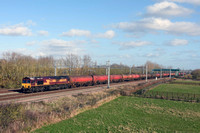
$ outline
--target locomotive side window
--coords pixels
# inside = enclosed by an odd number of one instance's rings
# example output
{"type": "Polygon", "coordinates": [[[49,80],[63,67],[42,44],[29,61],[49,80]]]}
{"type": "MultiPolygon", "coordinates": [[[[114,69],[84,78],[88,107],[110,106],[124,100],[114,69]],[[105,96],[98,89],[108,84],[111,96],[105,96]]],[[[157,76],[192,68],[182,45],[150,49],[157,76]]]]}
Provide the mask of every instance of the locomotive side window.
{"type": "Polygon", "coordinates": [[[43,81],[37,81],[38,86],[39,85],[42,85],[43,83],[43,81]]]}

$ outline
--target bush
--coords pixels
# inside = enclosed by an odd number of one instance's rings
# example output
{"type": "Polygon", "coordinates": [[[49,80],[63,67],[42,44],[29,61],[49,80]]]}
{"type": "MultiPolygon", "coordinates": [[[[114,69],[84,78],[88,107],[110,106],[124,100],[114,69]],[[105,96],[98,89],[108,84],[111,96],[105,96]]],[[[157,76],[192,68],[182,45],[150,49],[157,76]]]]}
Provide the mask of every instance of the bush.
{"type": "Polygon", "coordinates": [[[5,105],[0,105],[0,125],[3,129],[4,128],[17,119],[22,118],[22,112],[21,114],[22,106],[18,104],[7,104],[5,105]]]}
{"type": "Polygon", "coordinates": [[[192,71],[191,76],[192,74],[193,79],[200,79],[200,69],[195,69],[197,70],[192,71]]]}
{"type": "Polygon", "coordinates": [[[185,77],[183,78],[188,79],[192,79],[194,77],[190,74],[188,74],[183,76],[185,77]]]}

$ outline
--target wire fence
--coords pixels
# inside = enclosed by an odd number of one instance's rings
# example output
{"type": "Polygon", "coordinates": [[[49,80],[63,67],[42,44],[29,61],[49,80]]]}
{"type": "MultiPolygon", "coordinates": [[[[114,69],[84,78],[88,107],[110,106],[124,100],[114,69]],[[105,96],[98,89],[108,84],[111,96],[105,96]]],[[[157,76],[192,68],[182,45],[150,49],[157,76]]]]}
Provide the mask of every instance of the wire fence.
{"type": "Polygon", "coordinates": [[[188,85],[195,85],[200,86],[200,82],[195,82],[197,83],[193,82],[170,82],[170,84],[175,84],[188,85]]]}
{"type": "Polygon", "coordinates": [[[196,102],[200,103],[200,94],[184,93],[167,92],[152,91],[139,91],[142,93],[135,93],[134,96],[146,98],[161,99],[171,100],[178,101],[192,102],[196,102]]]}

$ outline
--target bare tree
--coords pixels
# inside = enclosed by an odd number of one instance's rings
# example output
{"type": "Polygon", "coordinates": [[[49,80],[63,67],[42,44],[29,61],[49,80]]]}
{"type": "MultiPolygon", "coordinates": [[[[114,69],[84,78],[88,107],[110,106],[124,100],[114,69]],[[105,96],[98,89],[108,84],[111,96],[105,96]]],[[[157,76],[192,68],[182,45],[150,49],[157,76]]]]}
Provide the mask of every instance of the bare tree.
{"type": "Polygon", "coordinates": [[[147,61],[145,65],[148,65],[148,72],[151,72],[153,68],[154,69],[159,69],[164,68],[162,66],[156,63],[150,62],[152,61],[147,61]]]}

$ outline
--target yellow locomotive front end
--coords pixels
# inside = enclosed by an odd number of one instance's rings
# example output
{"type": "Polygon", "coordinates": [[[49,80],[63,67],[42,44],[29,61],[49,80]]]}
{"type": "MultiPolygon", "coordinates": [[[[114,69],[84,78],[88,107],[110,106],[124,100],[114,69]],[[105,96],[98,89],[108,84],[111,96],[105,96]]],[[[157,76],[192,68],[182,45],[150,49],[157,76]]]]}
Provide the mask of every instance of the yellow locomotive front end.
{"type": "Polygon", "coordinates": [[[22,82],[22,86],[21,90],[23,91],[31,88],[31,79],[27,77],[26,77],[24,78],[23,78],[22,82]]]}
{"type": "Polygon", "coordinates": [[[29,83],[22,83],[22,87],[25,88],[31,88],[31,84],[29,83]]]}

